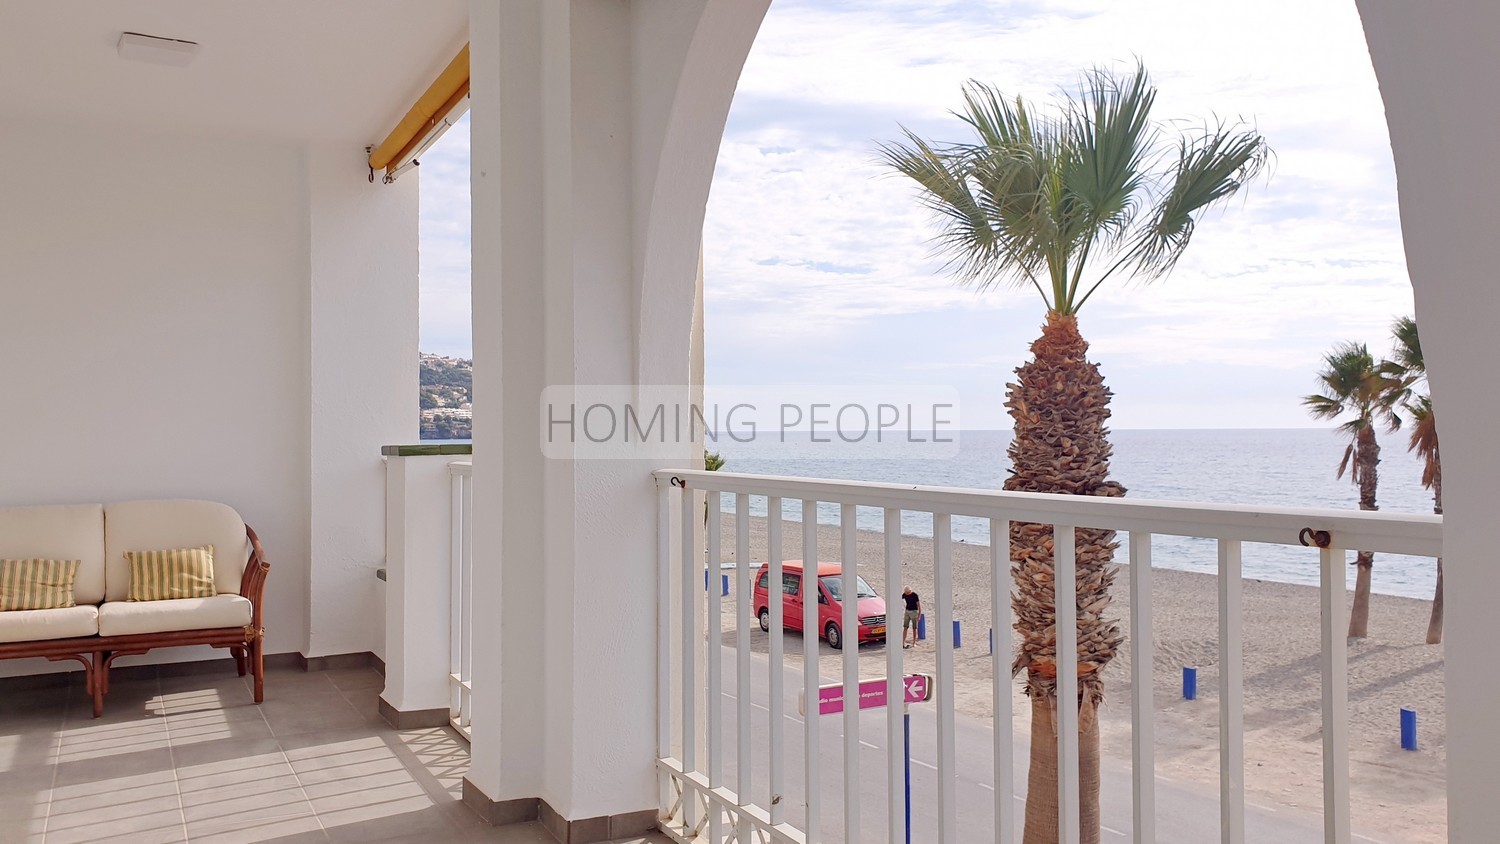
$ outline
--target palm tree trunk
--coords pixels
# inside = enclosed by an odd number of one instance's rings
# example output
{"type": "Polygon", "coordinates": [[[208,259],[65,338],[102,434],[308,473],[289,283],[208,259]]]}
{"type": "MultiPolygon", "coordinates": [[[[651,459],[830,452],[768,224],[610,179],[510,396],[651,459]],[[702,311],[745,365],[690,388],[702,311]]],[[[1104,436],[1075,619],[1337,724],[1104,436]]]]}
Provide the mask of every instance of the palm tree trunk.
{"type": "Polygon", "coordinates": [[[1436,564],[1436,582],[1432,610],[1426,637],[1426,644],[1440,644],[1442,640],[1444,606],[1443,599],[1443,571],[1442,558],[1438,557],[1436,564]]]}
{"type": "Polygon", "coordinates": [[[1053,844],[1060,840],[1058,803],[1058,754],[1052,706],[1040,697],[1032,697],[1031,702],[1031,738],[1023,844],[1053,844]]]}
{"type": "MultiPolygon", "coordinates": [[[[1060,837],[1057,801],[1059,774],[1055,710],[1044,701],[1033,697],[1032,706],[1030,761],[1023,844],[1056,844],[1060,837]]],[[[1102,830],[1100,812],[1100,766],[1098,718],[1093,718],[1087,726],[1080,726],[1079,744],[1080,844],[1099,844],[1102,830]]]]}
{"type": "MultiPolygon", "coordinates": [[[[1020,641],[1012,673],[1026,672],[1025,692],[1033,706],[1033,736],[1025,844],[1054,844],[1058,819],[1056,737],[1056,706],[1079,706],[1081,841],[1099,841],[1098,786],[1099,745],[1096,709],[1103,700],[1102,668],[1112,659],[1124,638],[1114,620],[1105,618],[1114,571],[1114,531],[1078,528],[1075,535],[1076,601],[1074,612],[1061,614],[1065,624],[1071,614],[1078,626],[1079,701],[1058,701],[1052,526],[1011,522],[1010,534],[1015,590],[1013,601],[1020,641]]],[[[1117,497],[1125,493],[1124,487],[1107,479],[1111,449],[1107,438],[1110,394],[1096,365],[1086,361],[1087,346],[1073,316],[1050,312],[1040,338],[1032,345],[1033,359],[1017,370],[1017,381],[1009,386],[1006,404],[1016,424],[1009,452],[1013,472],[1003,485],[1008,490],[1117,497]]]]}
{"type": "MultiPolygon", "coordinates": [[[[1431,616],[1426,638],[1426,644],[1440,644],[1442,640],[1444,606],[1443,585],[1443,565],[1442,558],[1438,557],[1436,563],[1436,582],[1431,616]]],[[[1443,514],[1440,469],[1436,469],[1434,473],[1433,483],[1434,497],[1434,512],[1439,515],[1443,514]]]]}
{"type": "Polygon", "coordinates": [[[1356,582],[1349,627],[1347,635],[1351,638],[1365,638],[1368,634],[1368,623],[1372,566],[1366,561],[1373,556],[1370,552],[1359,552],[1356,562],[1357,569],[1356,582]]]}
{"type": "MultiPolygon", "coordinates": [[[[1357,435],[1355,460],[1358,464],[1358,483],[1360,490],[1360,510],[1377,511],[1376,496],[1378,480],[1379,446],[1372,424],[1367,422],[1357,435]]],[[[1360,551],[1356,559],[1357,573],[1354,599],[1351,612],[1348,636],[1352,638],[1365,638],[1368,634],[1368,623],[1371,579],[1373,564],[1373,552],[1360,551]]]]}

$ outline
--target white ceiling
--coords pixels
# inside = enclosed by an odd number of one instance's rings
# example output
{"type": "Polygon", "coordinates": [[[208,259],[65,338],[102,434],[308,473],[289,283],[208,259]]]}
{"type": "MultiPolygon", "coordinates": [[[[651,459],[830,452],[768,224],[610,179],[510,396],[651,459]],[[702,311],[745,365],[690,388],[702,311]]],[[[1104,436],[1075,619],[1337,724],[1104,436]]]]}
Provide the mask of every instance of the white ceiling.
{"type": "Polygon", "coordinates": [[[57,118],[265,136],[374,143],[380,141],[467,40],[467,0],[39,0],[0,0],[0,118],[57,118]],[[198,42],[201,50],[190,66],[182,68],[127,61],[117,56],[116,43],[124,30],[198,42]]]}

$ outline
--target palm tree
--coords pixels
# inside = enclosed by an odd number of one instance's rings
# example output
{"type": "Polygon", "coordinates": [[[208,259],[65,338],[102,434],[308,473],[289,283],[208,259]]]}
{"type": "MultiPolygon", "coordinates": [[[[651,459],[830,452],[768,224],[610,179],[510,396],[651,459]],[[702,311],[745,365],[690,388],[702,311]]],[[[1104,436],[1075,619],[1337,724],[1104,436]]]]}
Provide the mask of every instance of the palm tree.
{"type": "MultiPolygon", "coordinates": [[[[1015,422],[1006,490],[1121,497],[1126,490],[1108,477],[1111,452],[1107,428],[1110,394],[1079,330],[1076,314],[1107,279],[1155,280],[1167,276],[1187,246],[1202,212],[1234,194],[1264,166],[1269,152],[1261,135],[1231,125],[1170,134],[1150,116],[1157,92],[1140,66],[1122,78],[1095,68],[1048,113],[973,81],[963,87],[964,111],[956,114],[975,135],[970,142],[937,144],[904,129],[905,142],[881,145],[883,162],[921,185],[921,200],[940,220],[936,247],[959,282],[983,290],[1002,285],[1036,289],[1046,305],[1046,322],[1028,360],[1008,387],[1006,404],[1015,422]]],[[[1057,841],[1056,654],[1051,526],[1012,522],[1010,538],[1019,647],[1012,673],[1024,672],[1033,712],[1025,839],[1028,844],[1057,841]]],[[[1080,699],[1066,704],[1079,707],[1081,841],[1099,840],[1099,736],[1096,710],[1104,695],[1101,673],[1124,639],[1115,620],[1104,616],[1114,575],[1114,531],[1079,529],[1075,540],[1080,699]]]]}
{"type": "MultiPolygon", "coordinates": [[[[720,471],[724,466],[726,461],[722,454],[714,451],[706,451],[704,457],[706,471],[720,471]]],[[[711,510],[711,505],[710,501],[705,501],[705,512],[704,523],[707,525],[711,510]]],[[[712,493],[709,495],[715,495],[718,493],[712,493]]]]}
{"type": "MultiPolygon", "coordinates": [[[[1391,326],[1394,339],[1392,366],[1396,375],[1410,386],[1402,401],[1402,405],[1413,421],[1408,448],[1424,460],[1422,484],[1433,491],[1435,514],[1443,513],[1441,471],[1437,430],[1430,394],[1416,392],[1416,387],[1426,380],[1425,362],[1415,321],[1409,317],[1401,317],[1391,326]]],[[[1436,562],[1436,581],[1432,611],[1426,638],[1427,644],[1439,644],[1442,640],[1443,614],[1443,566],[1440,556],[1436,562]]]]}
{"type": "MultiPolygon", "coordinates": [[[[1383,422],[1393,430],[1400,424],[1392,409],[1402,389],[1389,368],[1377,364],[1365,344],[1347,342],[1338,344],[1324,359],[1325,368],[1316,378],[1320,392],[1304,397],[1303,403],[1314,418],[1331,420],[1348,414],[1349,418],[1337,429],[1350,438],[1337,469],[1337,477],[1342,478],[1347,470],[1360,495],[1360,510],[1378,510],[1376,499],[1380,449],[1375,430],[1377,422],[1383,422]]],[[[1356,558],[1357,573],[1355,593],[1348,633],[1349,638],[1367,637],[1370,585],[1374,552],[1359,551],[1356,558]]]]}

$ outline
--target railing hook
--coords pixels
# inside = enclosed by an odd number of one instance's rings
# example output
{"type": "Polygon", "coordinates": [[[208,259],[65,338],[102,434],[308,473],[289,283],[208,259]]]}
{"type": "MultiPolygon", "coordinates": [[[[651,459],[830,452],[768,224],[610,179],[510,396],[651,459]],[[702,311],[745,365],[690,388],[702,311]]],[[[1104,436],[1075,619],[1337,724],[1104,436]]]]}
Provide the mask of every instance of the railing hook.
{"type": "Polygon", "coordinates": [[[1319,530],[1314,530],[1311,528],[1303,528],[1299,533],[1298,539],[1301,545],[1310,547],[1315,546],[1321,548],[1329,548],[1331,544],[1331,537],[1329,531],[1319,530]]]}
{"type": "Polygon", "coordinates": [[[677,476],[673,476],[670,480],[670,485],[673,487],[686,488],[687,485],[685,480],[677,476]]]}

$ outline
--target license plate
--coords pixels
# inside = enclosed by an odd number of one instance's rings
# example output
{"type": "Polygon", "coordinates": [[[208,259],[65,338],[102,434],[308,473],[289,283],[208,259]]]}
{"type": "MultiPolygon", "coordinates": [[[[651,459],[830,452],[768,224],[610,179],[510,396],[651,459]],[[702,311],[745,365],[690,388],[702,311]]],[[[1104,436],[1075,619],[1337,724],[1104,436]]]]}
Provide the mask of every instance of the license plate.
{"type": "Polygon", "coordinates": [[[886,634],[886,626],[877,626],[872,628],[872,635],[880,636],[886,634]]]}

